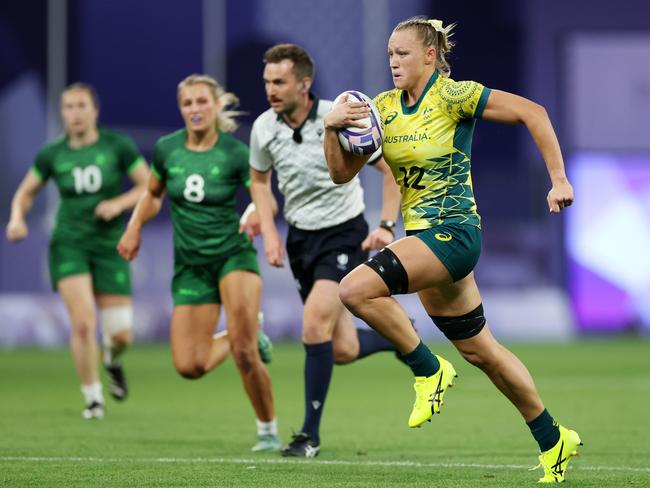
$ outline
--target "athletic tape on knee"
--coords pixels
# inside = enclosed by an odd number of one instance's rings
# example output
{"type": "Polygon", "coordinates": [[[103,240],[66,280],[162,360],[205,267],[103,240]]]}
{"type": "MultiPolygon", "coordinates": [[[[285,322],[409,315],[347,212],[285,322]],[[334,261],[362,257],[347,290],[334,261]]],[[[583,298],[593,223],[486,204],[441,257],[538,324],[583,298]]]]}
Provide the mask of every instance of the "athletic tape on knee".
{"type": "Polygon", "coordinates": [[[486,323],[482,303],[476,309],[464,315],[457,317],[450,317],[430,316],[434,323],[445,336],[450,340],[458,340],[467,339],[476,336],[482,330],[486,323]]]}
{"type": "Polygon", "coordinates": [[[398,257],[388,248],[384,248],[364,263],[376,272],[383,280],[386,284],[391,294],[403,294],[407,293],[409,284],[408,275],[398,257]]]}
{"type": "Polygon", "coordinates": [[[127,330],[131,330],[133,327],[133,309],[132,305],[121,305],[100,309],[99,313],[101,322],[102,332],[102,341],[105,347],[110,347],[112,344],[111,338],[118,333],[127,330]]]}

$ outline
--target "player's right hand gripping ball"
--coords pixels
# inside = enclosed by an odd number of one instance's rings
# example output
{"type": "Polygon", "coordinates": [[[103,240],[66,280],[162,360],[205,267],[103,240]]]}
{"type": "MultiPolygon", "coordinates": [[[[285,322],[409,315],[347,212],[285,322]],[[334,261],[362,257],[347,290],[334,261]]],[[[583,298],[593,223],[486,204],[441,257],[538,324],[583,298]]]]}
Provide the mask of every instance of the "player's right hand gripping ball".
{"type": "Polygon", "coordinates": [[[345,151],[360,155],[367,155],[376,152],[380,147],[382,143],[383,131],[383,123],[376,106],[370,97],[358,91],[350,90],[342,93],[335,98],[335,104],[343,97],[347,97],[346,101],[363,102],[367,103],[370,108],[370,113],[368,117],[359,121],[365,124],[366,128],[352,127],[346,127],[339,130],[338,135],[339,141],[342,147],[345,151]]]}

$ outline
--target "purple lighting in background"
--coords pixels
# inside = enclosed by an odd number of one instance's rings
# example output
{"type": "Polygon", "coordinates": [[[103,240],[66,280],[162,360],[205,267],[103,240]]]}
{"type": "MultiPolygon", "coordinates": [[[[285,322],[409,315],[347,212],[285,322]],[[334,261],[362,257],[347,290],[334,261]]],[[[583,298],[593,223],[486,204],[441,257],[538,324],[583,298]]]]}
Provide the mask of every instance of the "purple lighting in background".
{"type": "Polygon", "coordinates": [[[569,171],[576,195],[576,204],[567,215],[567,241],[569,287],[578,325],[584,331],[616,331],[626,329],[633,325],[640,325],[645,332],[650,332],[650,156],[614,155],[599,153],[581,153],[570,160],[569,171]]]}
{"type": "Polygon", "coordinates": [[[587,268],[580,265],[573,259],[569,258],[568,270],[570,278],[570,291],[577,323],[582,330],[590,331],[615,331],[627,329],[634,320],[635,312],[625,291],[620,289],[587,268]]]}

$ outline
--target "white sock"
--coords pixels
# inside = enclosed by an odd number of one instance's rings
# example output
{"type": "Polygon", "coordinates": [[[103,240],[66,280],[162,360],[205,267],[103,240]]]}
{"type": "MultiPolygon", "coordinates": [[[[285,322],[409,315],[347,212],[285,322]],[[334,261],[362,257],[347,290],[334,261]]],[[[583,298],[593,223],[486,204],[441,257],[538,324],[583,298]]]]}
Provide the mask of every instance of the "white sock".
{"type": "Polygon", "coordinates": [[[93,402],[98,402],[103,404],[104,400],[102,390],[102,386],[100,382],[98,382],[88,385],[81,385],[81,391],[85,399],[86,404],[89,404],[93,402]]]}
{"type": "Polygon", "coordinates": [[[268,422],[261,421],[256,418],[257,431],[259,436],[266,435],[273,435],[278,436],[278,432],[277,417],[268,422]]]}

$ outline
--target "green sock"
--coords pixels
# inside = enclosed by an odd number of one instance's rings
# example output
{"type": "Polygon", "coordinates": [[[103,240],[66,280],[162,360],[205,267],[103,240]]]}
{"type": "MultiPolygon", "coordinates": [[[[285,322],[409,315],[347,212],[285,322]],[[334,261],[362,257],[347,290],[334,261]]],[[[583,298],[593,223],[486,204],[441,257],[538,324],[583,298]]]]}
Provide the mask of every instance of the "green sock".
{"type": "Polygon", "coordinates": [[[401,355],[406,363],[411,369],[415,376],[424,376],[426,377],[434,375],[440,368],[440,363],[436,357],[424,343],[421,340],[420,342],[413,352],[401,355]]]}
{"type": "Polygon", "coordinates": [[[558,425],[548,411],[545,409],[538,417],[527,423],[533,436],[538,443],[541,453],[550,449],[560,440],[560,433],[558,425]]]}

